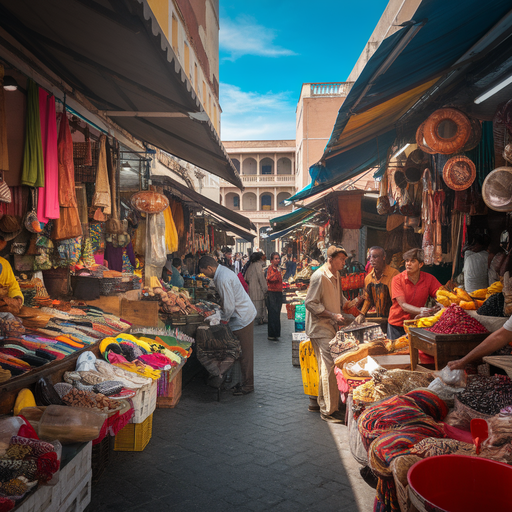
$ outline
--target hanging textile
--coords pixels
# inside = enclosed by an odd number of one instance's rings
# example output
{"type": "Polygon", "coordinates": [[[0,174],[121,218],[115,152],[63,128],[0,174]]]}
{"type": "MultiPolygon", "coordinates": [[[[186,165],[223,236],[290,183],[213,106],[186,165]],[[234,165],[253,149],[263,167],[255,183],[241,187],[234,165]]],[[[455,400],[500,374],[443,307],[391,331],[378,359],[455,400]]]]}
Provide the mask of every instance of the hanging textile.
{"type": "Polygon", "coordinates": [[[175,253],[178,249],[178,235],[177,231],[172,214],[171,207],[167,207],[163,212],[165,220],[165,237],[167,254],[175,253]]]}
{"type": "Polygon", "coordinates": [[[172,213],[172,217],[174,221],[178,235],[181,238],[186,231],[185,227],[184,218],[184,214],[182,204],[181,202],[174,200],[170,200],[170,205],[172,213]]]}
{"type": "Polygon", "coordinates": [[[340,195],[338,198],[338,206],[340,225],[342,229],[360,229],[362,224],[361,202],[362,194],[356,194],[352,195],[340,195]]]}
{"type": "Polygon", "coordinates": [[[0,171],[8,171],[9,169],[8,149],[7,138],[7,126],[6,122],[5,101],[4,91],[3,87],[4,67],[0,64],[0,171]]]}
{"type": "Polygon", "coordinates": [[[111,194],[108,174],[106,148],[106,135],[101,135],[99,143],[100,145],[96,178],[95,191],[92,204],[93,208],[103,208],[103,213],[109,215],[111,212],[111,194]]]}
{"type": "Polygon", "coordinates": [[[73,154],[73,145],[71,133],[65,109],[60,118],[60,125],[58,143],[58,165],[60,217],[54,221],[52,233],[53,240],[60,240],[74,238],[82,236],[82,229],[77,204],[75,189],[73,154]]]}
{"type": "Polygon", "coordinates": [[[42,89],[39,89],[39,104],[41,131],[42,146],[44,161],[44,170],[45,180],[44,187],[39,187],[38,198],[38,206],[37,210],[38,220],[46,224],[49,219],[56,219],[60,217],[59,198],[59,194],[57,132],[55,101],[55,97],[42,89]]]}
{"type": "Polygon", "coordinates": [[[44,170],[44,163],[41,138],[41,129],[39,109],[39,97],[38,86],[33,80],[29,79],[27,91],[27,111],[26,120],[25,141],[22,172],[21,179],[21,184],[33,187],[43,187],[45,183],[44,170]]]}

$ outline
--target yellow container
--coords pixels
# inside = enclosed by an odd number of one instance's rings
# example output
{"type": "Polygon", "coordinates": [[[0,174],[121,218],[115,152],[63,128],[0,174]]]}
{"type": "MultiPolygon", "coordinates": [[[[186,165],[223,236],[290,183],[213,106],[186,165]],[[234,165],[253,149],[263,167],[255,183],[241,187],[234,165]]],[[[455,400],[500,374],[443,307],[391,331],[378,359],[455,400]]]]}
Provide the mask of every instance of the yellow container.
{"type": "Polygon", "coordinates": [[[143,451],[149,442],[152,436],[152,425],[153,413],[141,423],[129,423],[120,431],[119,431],[115,437],[114,451],[143,451]]]}
{"type": "Polygon", "coordinates": [[[316,358],[313,347],[310,340],[307,340],[300,343],[299,351],[300,357],[300,363],[303,385],[305,394],[311,396],[318,396],[318,388],[319,380],[317,359],[316,358]]]}

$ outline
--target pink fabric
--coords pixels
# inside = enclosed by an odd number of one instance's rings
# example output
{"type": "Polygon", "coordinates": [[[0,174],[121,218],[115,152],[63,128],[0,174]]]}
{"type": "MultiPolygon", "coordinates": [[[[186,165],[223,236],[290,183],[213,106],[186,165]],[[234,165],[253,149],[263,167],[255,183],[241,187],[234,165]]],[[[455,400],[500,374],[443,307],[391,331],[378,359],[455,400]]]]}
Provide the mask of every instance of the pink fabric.
{"type": "Polygon", "coordinates": [[[466,443],[473,444],[473,441],[471,433],[449,425],[443,422],[444,431],[447,438],[454,439],[466,443]]]}
{"type": "Polygon", "coordinates": [[[108,360],[110,364],[127,364],[128,362],[125,357],[112,351],[111,350],[108,354],[108,360]]]}
{"type": "Polygon", "coordinates": [[[59,183],[58,178],[57,128],[56,117],[55,100],[54,96],[39,88],[39,98],[40,116],[45,175],[45,186],[38,189],[38,202],[37,215],[40,222],[47,223],[49,219],[57,219],[60,215],[58,192],[59,183]]]}
{"type": "Polygon", "coordinates": [[[104,253],[100,252],[102,253],[95,253],[94,255],[95,263],[99,265],[104,265],[104,253]]]}
{"type": "Polygon", "coordinates": [[[153,353],[151,354],[145,354],[138,357],[139,360],[150,366],[155,369],[161,369],[168,365],[172,365],[172,360],[166,356],[162,354],[158,353],[153,353]]]}

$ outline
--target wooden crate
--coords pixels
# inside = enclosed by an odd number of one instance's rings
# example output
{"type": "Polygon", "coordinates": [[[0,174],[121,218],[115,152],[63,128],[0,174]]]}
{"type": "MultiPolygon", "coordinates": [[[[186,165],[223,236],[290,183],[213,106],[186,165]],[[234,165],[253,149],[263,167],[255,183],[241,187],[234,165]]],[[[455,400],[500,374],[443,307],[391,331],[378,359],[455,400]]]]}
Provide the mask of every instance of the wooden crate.
{"type": "Polygon", "coordinates": [[[182,370],[180,370],[169,384],[168,389],[166,396],[157,396],[156,408],[174,408],[178,403],[181,397],[182,393],[182,370]]]}
{"type": "Polygon", "coordinates": [[[134,326],[157,327],[159,322],[158,311],[158,301],[132,301],[125,299],[121,299],[120,316],[123,319],[129,322],[134,326]]]}

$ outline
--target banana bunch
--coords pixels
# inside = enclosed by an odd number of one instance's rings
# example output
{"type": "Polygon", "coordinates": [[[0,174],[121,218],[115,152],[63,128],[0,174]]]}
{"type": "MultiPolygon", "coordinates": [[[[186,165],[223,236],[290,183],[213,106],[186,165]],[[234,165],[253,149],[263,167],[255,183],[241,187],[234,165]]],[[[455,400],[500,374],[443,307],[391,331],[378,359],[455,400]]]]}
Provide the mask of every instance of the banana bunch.
{"type": "Polygon", "coordinates": [[[435,315],[428,317],[421,318],[417,320],[417,326],[420,328],[430,327],[436,323],[440,318],[444,312],[444,308],[435,315]]]}

